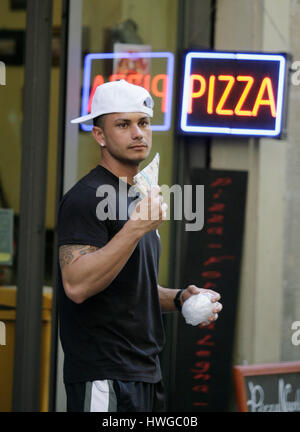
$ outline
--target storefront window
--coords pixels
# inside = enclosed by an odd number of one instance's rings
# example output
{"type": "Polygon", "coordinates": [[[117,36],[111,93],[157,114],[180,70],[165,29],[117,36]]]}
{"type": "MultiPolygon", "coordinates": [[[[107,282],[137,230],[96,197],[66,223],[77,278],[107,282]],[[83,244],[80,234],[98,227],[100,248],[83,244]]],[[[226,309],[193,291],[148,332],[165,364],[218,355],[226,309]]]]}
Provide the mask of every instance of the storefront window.
{"type": "MultiPolygon", "coordinates": [[[[82,0],[82,95],[84,88],[84,78],[86,73],[84,60],[87,54],[111,53],[115,54],[121,52],[128,53],[144,51],[153,53],[153,57],[140,57],[133,61],[127,58],[97,60],[92,62],[89,91],[93,91],[93,83],[97,84],[111,80],[124,78],[136,84],[142,85],[150,91],[155,102],[153,123],[153,141],[151,153],[146,161],[141,164],[141,168],[151,161],[154,156],[158,151],[160,158],[159,185],[170,185],[172,180],[173,143],[174,139],[173,130],[174,126],[172,105],[171,101],[174,90],[173,81],[169,88],[167,80],[172,80],[174,69],[173,61],[176,52],[177,34],[177,17],[178,7],[177,0],[156,0],[149,2],[142,2],[138,0],[113,0],[108,2],[103,0],[82,0]],[[169,59],[163,53],[170,53],[169,59]],[[154,57],[160,52],[162,57],[154,57]]],[[[101,159],[99,147],[89,132],[83,130],[79,126],[78,167],[78,178],[88,173],[101,159]]],[[[168,283],[168,250],[170,225],[167,221],[160,229],[163,246],[160,268],[160,281],[163,285],[168,283]]]]}
{"type": "Polygon", "coordinates": [[[2,62],[0,82],[0,129],[1,133],[0,150],[0,320],[1,324],[0,347],[0,411],[10,411],[12,402],[13,374],[14,340],[17,270],[17,258],[20,215],[20,185],[21,173],[23,105],[25,58],[26,13],[25,5],[21,5],[16,9],[15,2],[5,1],[1,2],[0,25],[0,61],[2,62]]]}
{"type": "MultiPolygon", "coordinates": [[[[20,232],[20,205],[23,137],[22,132],[25,78],[26,14],[26,0],[2,0],[0,7],[0,129],[1,136],[0,145],[0,411],[12,411],[13,391],[16,317],[17,315],[16,304],[18,288],[18,256],[20,232]]],[[[41,359],[40,411],[48,411],[49,377],[50,371],[49,364],[51,328],[51,321],[53,254],[53,245],[55,218],[58,110],[59,87],[60,33],[62,0],[54,0],[53,8],[52,63],[51,67],[49,131],[47,193],[45,227],[45,265],[43,294],[43,311],[41,359]]]]}

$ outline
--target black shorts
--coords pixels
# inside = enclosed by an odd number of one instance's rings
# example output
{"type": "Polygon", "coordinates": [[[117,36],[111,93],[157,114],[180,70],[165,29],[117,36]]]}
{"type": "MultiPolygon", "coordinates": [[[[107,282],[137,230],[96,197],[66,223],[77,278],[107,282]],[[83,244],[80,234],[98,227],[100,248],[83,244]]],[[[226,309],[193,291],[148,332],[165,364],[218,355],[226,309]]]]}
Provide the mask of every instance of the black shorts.
{"type": "Polygon", "coordinates": [[[100,380],[102,381],[82,382],[69,384],[65,383],[67,399],[67,411],[70,412],[162,412],[166,410],[163,383],[162,381],[154,384],[150,383],[118,380],[100,380]]]}

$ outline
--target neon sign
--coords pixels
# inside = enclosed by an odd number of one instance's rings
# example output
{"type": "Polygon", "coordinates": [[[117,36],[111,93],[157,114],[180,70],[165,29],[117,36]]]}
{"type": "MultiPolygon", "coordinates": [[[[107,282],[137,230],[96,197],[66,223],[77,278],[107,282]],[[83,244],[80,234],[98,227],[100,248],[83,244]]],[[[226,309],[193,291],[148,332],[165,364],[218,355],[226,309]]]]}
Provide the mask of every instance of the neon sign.
{"type": "MultiPolygon", "coordinates": [[[[152,131],[165,131],[169,129],[171,125],[172,91],[173,87],[174,61],[174,55],[169,52],[139,52],[131,53],[124,52],[120,53],[103,53],[89,54],[85,56],[83,76],[83,83],[81,109],[81,115],[85,115],[89,113],[91,108],[92,99],[97,86],[103,84],[105,81],[103,73],[95,73],[94,71],[102,60],[101,66],[103,67],[103,62],[118,59],[138,59],[136,58],[166,60],[166,70],[155,75],[138,73],[132,73],[128,74],[118,73],[117,74],[111,73],[108,78],[108,81],[112,81],[124,79],[131,83],[142,86],[150,92],[155,101],[155,108],[162,114],[163,118],[162,124],[151,124],[152,131]]],[[[93,126],[86,124],[80,124],[81,129],[85,131],[91,131],[93,126]]]]}
{"type": "Polygon", "coordinates": [[[197,133],[210,135],[215,134],[278,137],[282,134],[287,63],[285,55],[267,54],[204,52],[188,52],[185,58],[183,88],[180,121],[180,132],[193,134],[197,133]]]}

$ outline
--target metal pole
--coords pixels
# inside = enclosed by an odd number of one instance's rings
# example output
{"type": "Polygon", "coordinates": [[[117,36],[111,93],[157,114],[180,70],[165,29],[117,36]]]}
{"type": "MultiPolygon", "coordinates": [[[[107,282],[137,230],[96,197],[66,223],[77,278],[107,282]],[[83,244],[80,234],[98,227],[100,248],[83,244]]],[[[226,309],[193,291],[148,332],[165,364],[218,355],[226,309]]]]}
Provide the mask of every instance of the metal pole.
{"type": "MultiPolygon", "coordinates": [[[[62,195],[74,185],[77,180],[78,140],[79,133],[78,128],[71,124],[70,120],[78,116],[80,111],[81,60],[82,14],[82,0],[64,0],[63,7],[63,21],[66,25],[63,53],[64,59],[61,65],[61,79],[60,94],[61,96],[59,118],[58,150],[57,177],[57,197],[56,210],[58,210],[59,203],[62,195]]],[[[63,382],[63,365],[64,357],[58,333],[58,314],[56,297],[58,256],[57,243],[57,222],[55,229],[53,278],[54,298],[53,296],[52,327],[53,337],[52,342],[51,371],[51,386],[55,386],[55,391],[51,391],[50,395],[51,399],[49,409],[56,411],[66,411],[66,399],[65,390],[63,382]],[[53,382],[56,375],[56,383],[53,382]]]]}
{"type": "MultiPolygon", "coordinates": [[[[56,189],[56,209],[58,209],[63,191],[63,172],[64,150],[65,135],[66,99],[67,69],[68,47],[69,4],[71,0],[63,0],[62,9],[61,39],[60,41],[61,45],[60,72],[59,99],[58,139],[57,150],[56,189]]],[[[54,241],[53,248],[53,262],[52,281],[53,291],[51,321],[51,344],[50,367],[49,390],[49,404],[48,408],[50,412],[56,412],[56,390],[57,370],[58,338],[58,319],[57,296],[58,255],[57,240],[57,210],[56,212],[55,219],[54,241]]]]}
{"type": "Polygon", "coordinates": [[[25,81],[22,138],[22,161],[19,246],[18,255],[18,278],[14,370],[13,397],[13,411],[39,411],[40,403],[40,367],[41,345],[42,307],[42,295],[44,279],[45,221],[47,166],[48,140],[49,98],[51,57],[52,0],[27,0],[25,81]]]}

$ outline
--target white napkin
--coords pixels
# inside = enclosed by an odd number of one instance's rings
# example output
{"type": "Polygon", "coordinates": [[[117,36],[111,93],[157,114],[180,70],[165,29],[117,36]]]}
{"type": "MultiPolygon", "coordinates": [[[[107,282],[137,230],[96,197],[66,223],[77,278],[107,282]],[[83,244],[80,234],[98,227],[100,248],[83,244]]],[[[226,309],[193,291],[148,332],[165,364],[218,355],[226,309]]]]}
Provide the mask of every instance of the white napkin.
{"type": "Polygon", "coordinates": [[[184,316],[186,323],[195,326],[203,322],[208,321],[208,317],[214,313],[212,311],[216,304],[211,302],[211,293],[200,293],[191,296],[183,303],[182,310],[182,315],[184,316]]]}
{"type": "MultiPolygon", "coordinates": [[[[159,153],[156,154],[152,161],[141,171],[137,175],[133,177],[135,184],[136,189],[142,194],[142,199],[150,191],[153,186],[158,186],[159,169],[159,165],[160,159],[159,153]]],[[[167,211],[168,205],[163,202],[161,207],[162,207],[163,218],[167,218],[167,211]]],[[[158,235],[158,231],[156,230],[158,235]]]]}

